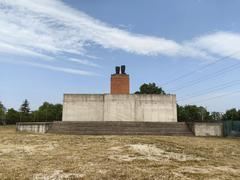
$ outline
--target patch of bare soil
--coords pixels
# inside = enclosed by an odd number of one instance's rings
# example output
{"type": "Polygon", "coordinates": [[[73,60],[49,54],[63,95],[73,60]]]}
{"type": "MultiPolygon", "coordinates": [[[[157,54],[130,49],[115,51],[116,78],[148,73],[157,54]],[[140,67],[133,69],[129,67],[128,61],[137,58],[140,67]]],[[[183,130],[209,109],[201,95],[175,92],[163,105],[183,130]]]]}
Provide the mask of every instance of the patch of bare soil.
{"type": "Polygon", "coordinates": [[[149,144],[131,144],[125,147],[111,147],[109,150],[121,152],[123,152],[123,149],[128,149],[132,151],[133,151],[134,155],[132,155],[128,152],[124,153],[126,154],[119,155],[121,154],[116,155],[112,155],[108,158],[113,159],[123,161],[144,160],[157,161],[165,162],[168,162],[169,160],[182,161],[200,161],[205,159],[200,157],[196,157],[193,155],[188,155],[181,153],[172,152],[166,151],[153,145],[149,144]]]}
{"type": "Polygon", "coordinates": [[[56,170],[51,173],[49,172],[34,174],[33,176],[33,180],[54,180],[58,179],[56,180],[72,179],[76,179],[83,178],[84,176],[84,174],[68,173],[64,173],[63,170],[56,170]]]}
{"type": "Polygon", "coordinates": [[[192,155],[187,155],[183,153],[169,152],[162,149],[158,148],[154,145],[144,144],[133,144],[129,146],[131,147],[131,149],[137,153],[146,157],[146,159],[158,161],[164,160],[164,159],[168,160],[185,161],[197,161],[204,160],[204,158],[196,157],[192,155]]]}

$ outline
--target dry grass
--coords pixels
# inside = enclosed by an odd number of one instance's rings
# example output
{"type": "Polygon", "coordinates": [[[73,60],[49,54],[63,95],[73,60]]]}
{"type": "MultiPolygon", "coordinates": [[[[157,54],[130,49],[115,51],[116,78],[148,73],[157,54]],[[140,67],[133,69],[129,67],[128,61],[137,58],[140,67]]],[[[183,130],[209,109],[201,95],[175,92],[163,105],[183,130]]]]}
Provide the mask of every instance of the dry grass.
{"type": "Polygon", "coordinates": [[[0,179],[240,179],[240,139],[207,138],[185,137],[149,136],[85,136],[63,135],[44,134],[16,133],[14,127],[0,127],[0,179]]]}

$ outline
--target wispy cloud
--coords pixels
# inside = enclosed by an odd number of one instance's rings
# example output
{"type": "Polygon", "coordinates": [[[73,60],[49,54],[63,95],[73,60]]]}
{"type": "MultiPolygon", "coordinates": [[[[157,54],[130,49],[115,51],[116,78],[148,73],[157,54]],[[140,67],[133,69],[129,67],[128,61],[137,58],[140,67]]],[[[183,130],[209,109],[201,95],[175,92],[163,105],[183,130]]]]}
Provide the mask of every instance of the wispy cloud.
{"type": "Polygon", "coordinates": [[[12,54],[28,56],[36,57],[40,58],[44,60],[53,60],[54,58],[50,56],[40,53],[24,48],[20,47],[21,46],[16,46],[9,44],[0,42],[0,53],[12,54]]]}
{"type": "Polygon", "coordinates": [[[68,61],[69,61],[81,64],[90,66],[95,67],[99,67],[97,68],[101,67],[101,66],[88,60],[84,59],[69,58],[68,61]]]}
{"type": "Polygon", "coordinates": [[[98,76],[100,75],[92,72],[86,71],[70,68],[61,67],[49,65],[42,64],[36,63],[30,63],[28,62],[24,64],[27,64],[25,65],[41,68],[55,71],[62,72],[70,74],[79,75],[94,76],[98,76]]]}
{"type": "MultiPolygon", "coordinates": [[[[177,42],[163,37],[156,37],[132,33],[109,25],[91,17],[80,11],[74,9],[68,6],[60,0],[0,0],[0,53],[17,54],[28,56],[34,56],[45,59],[53,58],[56,56],[60,56],[65,53],[82,56],[86,59],[92,55],[88,55],[88,47],[94,45],[99,45],[107,49],[119,49],[131,53],[142,55],[154,56],[159,55],[183,57],[204,58],[212,58],[216,56],[224,56],[237,50],[240,44],[240,34],[228,32],[217,32],[205,35],[181,42],[177,42]]],[[[90,61],[78,59],[69,58],[69,61],[95,67],[100,66],[90,61]]],[[[235,56],[234,58],[240,59],[240,56],[235,56]]]]}
{"type": "Polygon", "coordinates": [[[2,31],[0,31],[2,39],[0,40],[6,43],[10,43],[16,46],[23,46],[28,49],[42,52],[59,53],[64,52],[82,54],[86,52],[86,47],[92,44],[98,44],[105,48],[118,49],[133,53],[147,55],[153,55],[162,54],[171,55],[181,53],[180,51],[183,51],[182,47],[176,42],[162,38],[134,34],[111,26],[97,20],[79,11],[70,8],[60,1],[54,0],[45,0],[41,1],[33,0],[7,0],[9,1],[0,0],[1,6],[1,12],[0,27],[4,27],[2,31]]]}
{"type": "Polygon", "coordinates": [[[45,64],[33,62],[25,60],[19,60],[15,61],[14,59],[0,59],[0,62],[3,63],[19,64],[27,66],[36,67],[36,68],[45,69],[53,71],[55,71],[63,73],[75,75],[88,76],[100,76],[102,75],[94,72],[89,71],[85,71],[73,68],[69,68],[58,66],[57,66],[54,64],[45,64]]]}
{"type": "Polygon", "coordinates": [[[222,56],[227,56],[235,52],[239,52],[234,55],[233,58],[238,59],[240,59],[240,35],[239,33],[228,32],[224,32],[220,31],[215,33],[205,35],[194,39],[190,44],[193,47],[197,49],[201,49],[202,51],[206,51],[207,53],[222,56]]]}

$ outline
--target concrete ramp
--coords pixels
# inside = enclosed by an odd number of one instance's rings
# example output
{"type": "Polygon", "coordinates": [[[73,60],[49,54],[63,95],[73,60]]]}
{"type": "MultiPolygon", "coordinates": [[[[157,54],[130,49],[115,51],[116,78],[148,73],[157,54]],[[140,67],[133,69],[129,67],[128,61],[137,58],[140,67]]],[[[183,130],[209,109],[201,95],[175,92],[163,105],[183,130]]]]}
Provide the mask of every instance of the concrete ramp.
{"type": "Polygon", "coordinates": [[[83,121],[81,122],[54,122],[52,125],[51,129],[49,129],[48,133],[65,134],[88,135],[174,135],[193,136],[193,134],[188,127],[184,122],[126,122],[110,121],[104,122],[94,121],[83,121]]]}

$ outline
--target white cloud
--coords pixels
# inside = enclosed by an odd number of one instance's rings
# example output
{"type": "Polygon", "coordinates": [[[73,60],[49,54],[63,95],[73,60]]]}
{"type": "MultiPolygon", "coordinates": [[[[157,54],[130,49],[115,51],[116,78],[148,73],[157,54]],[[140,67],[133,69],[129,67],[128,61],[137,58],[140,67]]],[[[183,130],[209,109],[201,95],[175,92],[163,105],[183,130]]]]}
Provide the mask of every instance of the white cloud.
{"type": "Polygon", "coordinates": [[[218,32],[214,33],[206,35],[199,37],[194,40],[193,40],[191,45],[195,48],[200,49],[209,53],[210,53],[222,56],[228,56],[228,55],[236,53],[237,54],[233,56],[233,58],[240,59],[240,35],[239,33],[223,32],[218,32]]]}
{"type": "Polygon", "coordinates": [[[28,66],[35,67],[43,69],[47,69],[49,70],[56,71],[64,73],[76,75],[93,76],[101,76],[100,74],[89,71],[85,71],[77,69],[71,68],[69,68],[57,66],[53,64],[44,64],[32,62],[25,60],[20,60],[16,61],[13,59],[0,59],[0,62],[4,63],[19,64],[28,66]]]}
{"type": "Polygon", "coordinates": [[[188,47],[184,47],[177,42],[160,37],[155,37],[135,34],[113,27],[95,19],[79,11],[70,8],[60,1],[56,0],[17,0],[0,0],[1,10],[0,17],[0,26],[2,30],[0,31],[1,41],[15,45],[20,45],[35,51],[55,53],[65,52],[85,54],[87,46],[94,44],[98,44],[105,48],[116,49],[120,49],[125,51],[142,55],[160,55],[158,54],[168,55],[205,56],[205,53],[188,47]]]}
{"type": "Polygon", "coordinates": [[[92,72],[79,70],[77,69],[68,68],[55,66],[43,64],[35,63],[28,63],[30,62],[26,63],[26,65],[33,66],[33,67],[37,67],[45,69],[47,69],[55,71],[62,72],[70,74],[79,75],[94,76],[100,76],[97,74],[92,72]]]}
{"type": "MultiPolygon", "coordinates": [[[[116,28],[104,23],[68,6],[61,1],[57,0],[0,0],[0,53],[17,54],[35,56],[39,58],[54,58],[63,54],[68,53],[76,55],[80,55],[86,58],[90,57],[87,53],[88,47],[96,44],[108,49],[119,49],[130,53],[134,53],[140,55],[158,55],[191,57],[196,58],[212,58],[216,56],[225,56],[237,51],[240,46],[240,35],[236,33],[226,32],[217,32],[205,35],[181,42],[178,42],[161,37],[155,37],[131,33],[127,31],[116,28]]],[[[69,61],[74,61],[86,65],[96,67],[99,66],[87,60],[73,59],[69,58],[69,61]]],[[[240,55],[233,58],[240,58],[240,55]]]]}
{"type": "Polygon", "coordinates": [[[36,57],[40,58],[44,60],[53,60],[54,58],[50,56],[33,51],[32,51],[28,49],[16,46],[10,45],[11,44],[1,43],[0,41],[0,53],[13,54],[23,55],[28,56],[36,57]]]}
{"type": "Polygon", "coordinates": [[[101,67],[101,66],[88,60],[84,59],[69,58],[68,61],[69,61],[81,64],[90,66],[95,67],[101,67]]]}

